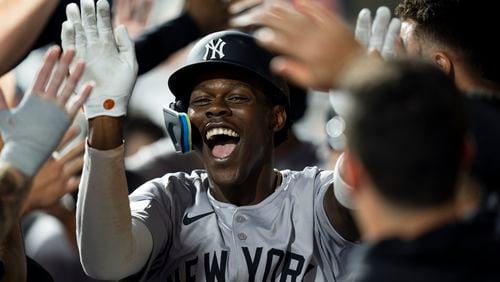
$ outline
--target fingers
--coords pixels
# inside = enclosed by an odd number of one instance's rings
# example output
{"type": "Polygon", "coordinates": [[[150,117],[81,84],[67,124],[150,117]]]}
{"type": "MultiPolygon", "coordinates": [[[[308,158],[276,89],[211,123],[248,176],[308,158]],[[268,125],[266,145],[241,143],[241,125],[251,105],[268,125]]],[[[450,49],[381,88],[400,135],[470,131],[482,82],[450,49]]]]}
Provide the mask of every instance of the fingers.
{"type": "Polygon", "coordinates": [[[270,8],[266,10],[262,17],[262,24],[271,28],[275,30],[284,31],[290,31],[290,24],[299,24],[302,22],[303,16],[297,12],[291,4],[287,2],[278,1],[273,3],[270,8]]]}
{"type": "Polygon", "coordinates": [[[300,16],[289,3],[279,1],[269,5],[262,5],[243,14],[231,20],[230,25],[238,27],[265,26],[274,30],[280,30],[278,31],[286,30],[290,23],[294,20],[293,24],[297,24],[297,21],[300,16]]]}
{"type": "Polygon", "coordinates": [[[306,65],[292,59],[281,57],[275,57],[271,62],[271,69],[276,73],[285,77],[286,77],[298,85],[304,87],[309,87],[313,79],[313,75],[306,65]]]}
{"type": "Polygon", "coordinates": [[[70,48],[75,48],[75,31],[72,23],[68,21],[64,21],[62,25],[61,34],[61,38],[62,46],[64,51],[68,50],[70,48]]]}
{"type": "Polygon", "coordinates": [[[387,32],[389,23],[391,19],[391,14],[390,9],[384,6],[380,6],[377,10],[375,18],[373,24],[372,29],[372,33],[369,45],[369,49],[375,49],[381,51],[383,46],[385,37],[387,32]]]}
{"type": "Polygon", "coordinates": [[[86,82],[88,83],[84,84],[81,90],[77,100],[70,106],[69,105],[68,113],[71,118],[73,118],[79,110],[87,100],[90,95],[95,84],[95,82],[86,82]]]}
{"type": "Polygon", "coordinates": [[[67,179],[69,180],[82,172],[84,161],[84,157],[83,157],[85,146],[85,140],[82,140],[79,144],[64,156],[65,157],[71,155],[70,157],[60,159],[59,162],[63,164],[63,168],[62,175],[63,179],[67,179]]]}
{"type": "Polygon", "coordinates": [[[69,70],[69,66],[75,54],[75,50],[71,48],[63,53],[53,74],[47,87],[46,96],[50,98],[56,97],[57,93],[69,70]]]}
{"type": "Polygon", "coordinates": [[[372,49],[368,51],[368,55],[372,57],[373,58],[382,60],[383,58],[383,57],[380,51],[376,49],[372,49]]]}
{"type": "Polygon", "coordinates": [[[370,47],[369,46],[370,37],[371,29],[371,13],[369,9],[364,8],[359,12],[356,24],[355,31],[355,38],[366,48],[370,47]]]}
{"type": "Polygon", "coordinates": [[[73,159],[65,164],[64,166],[63,173],[64,177],[69,178],[74,175],[79,174],[82,172],[84,162],[83,157],[83,150],[78,157],[73,159]]]}
{"type": "Polygon", "coordinates": [[[0,110],[8,109],[8,105],[3,92],[1,88],[0,89],[0,110]]]}
{"type": "Polygon", "coordinates": [[[234,3],[229,6],[228,11],[233,15],[237,15],[247,11],[260,5],[265,1],[261,0],[243,0],[234,3]]]}
{"type": "Polygon", "coordinates": [[[104,42],[108,44],[114,44],[113,30],[110,11],[110,7],[108,1],[104,0],[99,0],[97,3],[97,26],[100,39],[104,42]]]}
{"type": "Polygon", "coordinates": [[[138,22],[144,25],[148,23],[150,13],[153,6],[154,2],[153,0],[141,0],[139,6],[135,14],[136,14],[136,18],[138,22]]]}
{"type": "Polygon", "coordinates": [[[231,19],[229,23],[231,27],[244,27],[242,28],[250,27],[263,24],[260,21],[260,17],[261,17],[264,10],[263,7],[259,6],[260,7],[255,7],[255,8],[241,14],[231,19]]]}
{"type": "Polygon", "coordinates": [[[58,146],[55,150],[57,153],[57,151],[61,151],[67,144],[68,146],[69,141],[73,140],[79,133],[81,129],[80,128],[79,126],[71,126],[66,132],[62,139],[61,140],[58,146]]]}
{"type": "Polygon", "coordinates": [[[67,79],[65,83],[65,85],[63,89],[59,95],[58,100],[60,106],[64,107],[66,104],[69,98],[74,91],[84,71],[84,67],[85,65],[83,60],[78,60],[76,63],[74,68],[70,75],[67,79]]]}
{"type": "Polygon", "coordinates": [[[69,151],[65,154],[63,156],[59,157],[58,162],[61,163],[65,164],[70,161],[71,161],[76,158],[78,158],[82,156],[85,148],[85,140],[81,140],[81,142],[80,142],[69,151]]]}
{"type": "Polygon", "coordinates": [[[134,44],[130,38],[126,29],[125,26],[121,25],[115,29],[115,34],[117,46],[120,53],[120,56],[124,59],[129,62],[134,62],[135,58],[134,44]]]}
{"type": "Polygon", "coordinates": [[[119,23],[131,17],[131,11],[129,7],[131,1],[127,0],[114,0],[113,5],[113,13],[115,20],[119,23]]]}
{"type": "Polygon", "coordinates": [[[302,14],[313,20],[317,24],[321,25],[326,24],[331,24],[332,21],[340,22],[335,13],[331,12],[325,5],[325,4],[319,1],[297,0],[296,5],[297,10],[302,14]]]}
{"type": "Polygon", "coordinates": [[[77,52],[80,52],[80,50],[85,50],[87,42],[86,36],[83,28],[80,16],[80,11],[78,7],[75,3],[71,3],[67,5],[66,9],[66,13],[68,21],[72,24],[74,31],[75,41],[75,45],[77,52]]]}
{"type": "Polygon", "coordinates": [[[383,45],[382,54],[383,58],[387,59],[395,56],[396,50],[396,40],[399,36],[400,31],[401,27],[401,22],[398,18],[393,18],[390,23],[389,26],[385,40],[384,44],[383,45]]]}
{"type": "Polygon", "coordinates": [[[97,28],[97,22],[95,8],[94,0],[80,0],[81,12],[81,17],[84,30],[87,40],[89,44],[96,44],[99,40],[97,28]]]}
{"type": "Polygon", "coordinates": [[[271,29],[266,27],[267,28],[262,28],[256,31],[254,35],[256,39],[260,42],[260,44],[272,51],[274,51],[283,54],[289,54],[291,46],[288,41],[282,34],[278,33],[271,29]]]}
{"type": "Polygon", "coordinates": [[[77,190],[78,189],[81,177],[77,176],[74,176],[70,178],[67,183],[66,190],[65,192],[67,193],[71,193],[77,190]]]}
{"type": "Polygon", "coordinates": [[[54,67],[57,61],[60,54],[60,48],[57,46],[53,46],[46,52],[43,63],[38,72],[34,83],[32,88],[32,92],[40,94],[45,92],[45,89],[54,67]]]}

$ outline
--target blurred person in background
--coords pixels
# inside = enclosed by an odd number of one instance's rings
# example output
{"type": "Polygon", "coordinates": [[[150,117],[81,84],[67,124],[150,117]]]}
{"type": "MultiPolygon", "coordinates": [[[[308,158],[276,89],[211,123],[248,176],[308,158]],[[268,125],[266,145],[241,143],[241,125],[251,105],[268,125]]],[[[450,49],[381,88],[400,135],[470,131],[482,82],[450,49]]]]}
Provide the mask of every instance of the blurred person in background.
{"type": "Polygon", "coordinates": [[[500,265],[496,259],[500,250],[500,240],[495,236],[494,213],[484,213],[474,218],[463,219],[463,211],[456,201],[461,179],[466,175],[472,158],[472,149],[466,134],[466,112],[462,95],[449,78],[436,67],[425,63],[393,61],[385,64],[361,64],[350,71],[343,86],[352,98],[352,107],[346,117],[347,146],[344,155],[345,180],[352,185],[352,200],[359,208],[355,216],[361,230],[366,245],[352,257],[350,266],[352,275],[347,281],[497,281],[500,277],[500,265]]]}
{"type": "Polygon", "coordinates": [[[76,62],[71,75],[66,78],[71,63],[75,54],[74,50],[68,50],[59,58],[61,50],[57,47],[52,47],[48,52],[31,89],[24,97],[19,106],[14,109],[9,109],[2,91],[0,89],[0,130],[3,142],[3,146],[0,156],[0,188],[1,192],[0,216],[0,253],[4,278],[8,281],[23,281],[27,279],[31,281],[51,281],[50,276],[33,261],[24,257],[24,251],[19,225],[19,218],[25,202],[29,195],[32,182],[37,172],[57,146],[60,141],[68,137],[65,133],[76,114],[91,92],[92,86],[88,83],[84,85],[77,100],[68,101],[83,73],[84,63],[80,61],[76,62]]]}
{"type": "Polygon", "coordinates": [[[478,30],[497,25],[496,17],[497,3],[492,1],[450,0],[428,0],[422,1],[404,0],[396,7],[396,15],[402,18],[403,23],[401,31],[402,47],[400,52],[409,56],[425,59],[435,64],[445,73],[454,80],[459,89],[464,92],[470,120],[470,130],[474,139],[476,151],[474,161],[472,166],[471,175],[483,190],[484,207],[487,199],[494,199],[498,203],[498,192],[500,188],[500,178],[497,173],[500,169],[500,115],[500,73],[499,69],[500,57],[498,52],[500,45],[495,41],[487,40],[479,34],[478,30]]]}
{"type": "Polygon", "coordinates": [[[467,115],[461,95],[447,73],[422,63],[394,62],[384,63],[368,56],[340,19],[320,5],[299,1],[295,7],[281,3],[247,17],[243,22],[264,25],[256,34],[261,44],[281,54],[270,63],[273,70],[305,86],[325,88],[345,87],[352,100],[346,115],[348,149],[343,162],[343,178],[352,185],[350,194],[358,209],[356,220],[360,225],[363,237],[368,243],[365,250],[353,260],[353,281],[496,281],[500,276],[498,265],[499,239],[495,232],[497,215],[495,211],[485,210],[463,219],[463,211],[456,199],[461,179],[466,172],[473,155],[466,133],[467,115]],[[315,50],[314,54],[305,50],[315,50]]]}

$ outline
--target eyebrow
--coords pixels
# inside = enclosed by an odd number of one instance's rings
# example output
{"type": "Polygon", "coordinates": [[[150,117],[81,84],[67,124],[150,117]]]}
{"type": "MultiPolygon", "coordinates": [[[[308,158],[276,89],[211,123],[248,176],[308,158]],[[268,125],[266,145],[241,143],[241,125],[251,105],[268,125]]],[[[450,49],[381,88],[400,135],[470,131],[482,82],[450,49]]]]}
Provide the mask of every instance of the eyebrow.
{"type": "MultiPolygon", "coordinates": [[[[228,88],[243,87],[249,88],[250,90],[255,91],[253,87],[250,84],[239,81],[230,81],[232,82],[225,83],[224,88],[228,88]]],[[[214,87],[214,83],[211,83],[207,84],[202,84],[197,86],[192,90],[194,91],[198,90],[203,91],[212,89],[214,87]]],[[[222,84],[219,82],[217,83],[215,83],[215,85],[222,84]]]]}

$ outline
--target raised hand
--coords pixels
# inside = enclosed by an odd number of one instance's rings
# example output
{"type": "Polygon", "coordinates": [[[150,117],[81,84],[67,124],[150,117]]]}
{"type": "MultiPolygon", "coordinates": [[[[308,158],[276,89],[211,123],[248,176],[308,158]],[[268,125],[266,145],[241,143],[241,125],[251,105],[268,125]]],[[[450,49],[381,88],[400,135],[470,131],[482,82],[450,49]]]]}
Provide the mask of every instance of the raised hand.
{"type": "MultiPolygon", "coordinates": [[[[68,193],[74,192],[78,187],[83,166],[83,157],[85,145],[85,140],[82,139],[77,145],[63,155],[51,156],[43,165],[33,179],[31,189],[25,202],[23,208],[23,213],[36,209],[51,207],[59,201],[61,197],[68,193]]],[[[56,149],[58,151],[63,148],[77,136],[79,129],[77,125],[69,129],[56,149]]]]}
{"type": "Polygon", "coordinates": [[[59,60],[60,51],[59,47],[53,47],[48,50],[31,89],[26,93],[19,106],[14,109],[9,109],[2,93],[0,91],[0,131],[5,144],[0,156],[1,160],[14,166],[27,176],[32,177],[54,150],[68,128],[76,113],[89,96],[93,86],[87,82],[82,88],[79,97],[73,103],[68,101],[82,75],[84,68],[83,60],[76,62],[71,74],[66,78],[71,63],[75,54],[74,50],[70,49],[63,53],[59,60]]]}
{"type": "Polygon", "coordinates": [[[339,17],[321,4],[314,1],[306,1],[302,0],[295,2],[295,8],[289,3],[281,1],[252,10],[231,21],[232,25],[237,27],[258,26],[265,26],[255,32],[256,39],[265,47],[279,54],[271,63],[271,67],[276,73],[286,76],[300,86],[322,89],[327,89],[335,86],[338,76],[350,62],[364,52],[362,48],[355,39],[351,31],[339,17]]]}
{"type": "Polygon", "coordinates": [[[396,54],[396,46],[401,26],[401,21],[397,18],[391,18],[391,13],[388,7],[382,6],[377,9],[377,11],[372,25],[371,13],[369,9],[362,9],[358,15],[355,31],[355,35],[357,40],[371,52],[374,51],[378,51],[384,59],[393,58],[396,54]]]}
{"type": "Polygon", "coordinates": [[[237,16],[252,9],[257,8],[264,4],[265,0],[241,0],[239,1],[234,1],[229,7],[229,11],[232,17],[233,16],[237,16]]]}
{"type": "Polygon", "coordinates": [[[84,106],[85,116],[89,119],[99,116],[111,116],[116,117],[126,115],[128,101],[134,86],[137,74],[137,65],[133,43],[129,37],[125,26],[118,26],[113,33],[109,3],[105,0],[98,0],[97,5],[97,11],[93,0],[81,0],[81,15],[78,6],[74,3],[69,4],[66,9],[67,21],[63,23],[61,36],[63,49],[76,48],[77,57],[85,59],[86,67],[82,80],[92,80],[96,82],[95,89],[84,106]]]}
{"type": "Polygon", "coordinates": [[[120,25],[126,26],[129,34],[133,39],[140,35],[142,31],[146,29],[149,21],[150,13],[154,3],[154,0],[115,0],[113,7],[113,25],[116,27],[120,25]]]}
{"type": "Polygon", "coordinates": [[[186,0],[185,5],[185,9],[190,16],[192,17],[203,34],[205,34],[225,29],[228,27],[229,13],[228,8],[232,0],[186,0]]]}

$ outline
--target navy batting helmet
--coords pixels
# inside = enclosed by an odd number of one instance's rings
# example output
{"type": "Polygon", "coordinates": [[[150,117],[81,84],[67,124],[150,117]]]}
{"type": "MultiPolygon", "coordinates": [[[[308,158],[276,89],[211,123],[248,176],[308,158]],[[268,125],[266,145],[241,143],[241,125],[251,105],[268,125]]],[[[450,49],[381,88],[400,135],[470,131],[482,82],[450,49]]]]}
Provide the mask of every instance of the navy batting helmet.
{"type": "MultiPolygon", "coordinates": [[[[227,30],[210,34],[199,40],[192,48],[187,58],[185,65],[173,73],[168,80],[168,84],[171,91],[178,100],[182,101],[186,107],[189,103],[189,99],[192,91],[196,84],[200,82],[198,78],[218,70],[228,71],[241,77],[255,78],[263,84],[266,90],[266,93],[274,104],[280,105],[284,105],[287,111],[290,106],[289,91],[287,83],[283,78],[276,75],[271,72],[269,65],[274,55],[265,49],[259,46],[251,35],[235,30],[227,30]]],[[[277,134],[275,142],[277,144],[281,143],[286,137],[289,127],[287,121],[287,126],[277,134]]]]}

